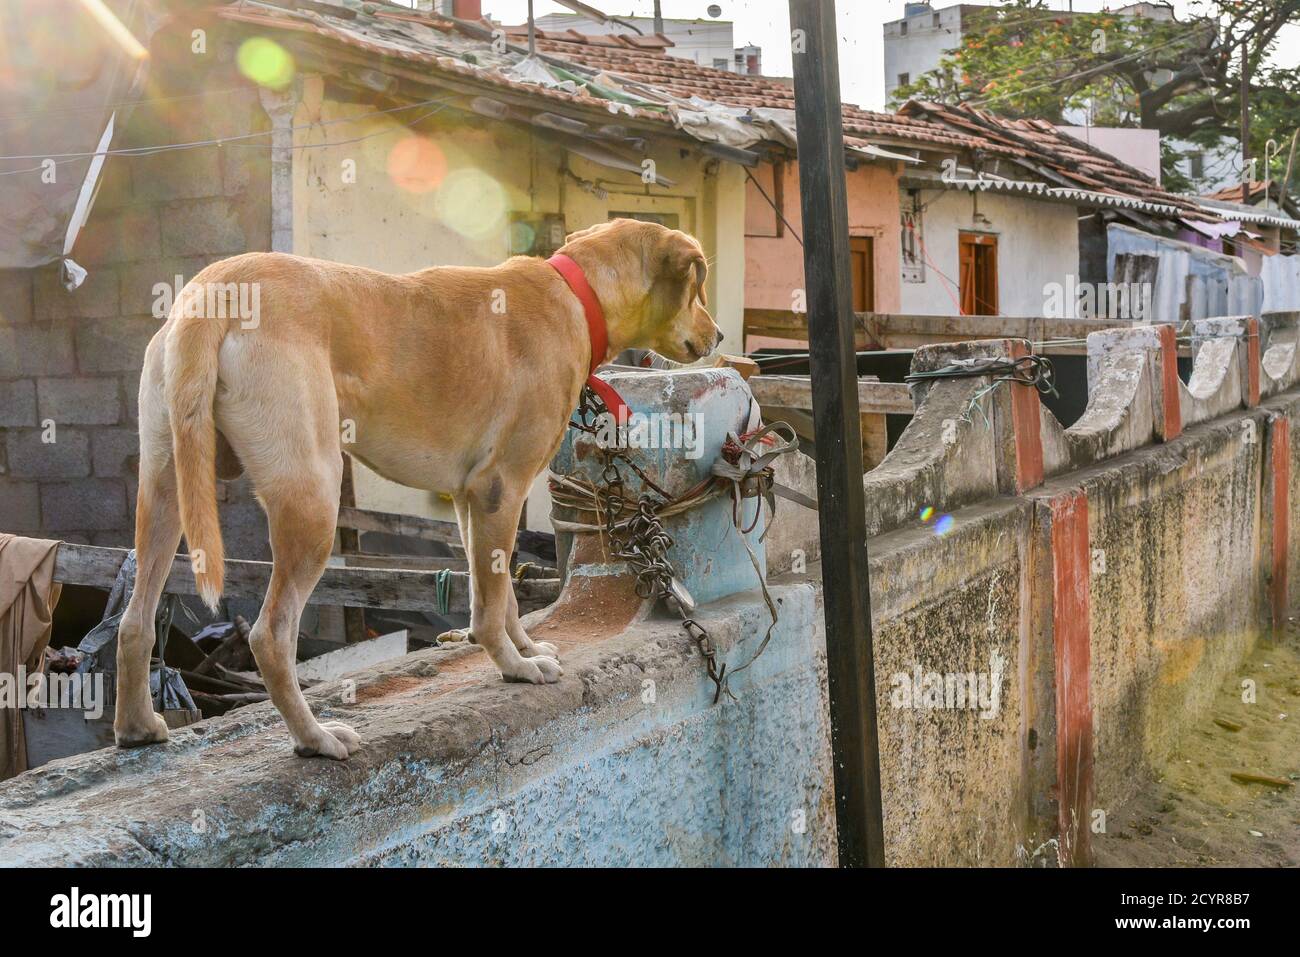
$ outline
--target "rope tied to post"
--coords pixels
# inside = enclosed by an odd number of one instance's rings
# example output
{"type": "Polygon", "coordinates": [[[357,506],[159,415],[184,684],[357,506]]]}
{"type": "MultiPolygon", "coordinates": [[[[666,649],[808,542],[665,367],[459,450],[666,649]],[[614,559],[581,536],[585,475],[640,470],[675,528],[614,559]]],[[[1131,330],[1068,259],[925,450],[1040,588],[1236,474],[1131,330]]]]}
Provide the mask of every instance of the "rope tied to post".
{"type": "Polygon", "coordinates": [[[735,701],[728,679],[751,666],[768,644],[778,620],[777,610],[768,590],[760,564],[747,536],[758,526],[764,499],[775,517],[772,464],[776,458],[798,448],[798,439],[790,425],[780,422],[757,427],[740,434],[729,432],[708,477],[676,496],[657,485],[617,442],[605,443],[595,423],[601,415],[611,414],[599,396],[585,388],[576,420],[569,427],[592,436],[604,464],[599,483],[576,475],[549,474],[553,502],[577,513],[592,516],[592,521],[552,520],[556,531],[600,535],[611,557],[625,562],[634,576],[637,597],[655,602],[661,599],[682,619],[682,626],[697,645],[715,688],[715,705],[724,693],[735,701]],[[744,665],[729,672],[725,662],[720,664],[710,634],[693,616],[697,606],[666,555],[675,542],[663,527],[663,521],[725,495],[732,497],[732,522],[753,564],[771,620],[759,648],[744,665]],[[619,466],[625,466],[643,481],[644,489],[633,502],[619,466]],[[745,528],[743,500],[756,499],[754,520],[745,528]]]}
{"type": "Polygon", "coordinates": [[[908,384],[942,381],[952,379],[981,378],[990,377],[990,383],[973,394],[961,418],[972,422],[972,412],[979,411],[986,427],[992,425],[983,409],[980,401],[1006,382],[1034,387],[1041,394],[1060,397],[1055,385],[1053,365],[1049,357],[1034,354],[1013,358],[980,358],[954,362],[936,369],[910,373],[904,377],[904,382],[908,384]]]}

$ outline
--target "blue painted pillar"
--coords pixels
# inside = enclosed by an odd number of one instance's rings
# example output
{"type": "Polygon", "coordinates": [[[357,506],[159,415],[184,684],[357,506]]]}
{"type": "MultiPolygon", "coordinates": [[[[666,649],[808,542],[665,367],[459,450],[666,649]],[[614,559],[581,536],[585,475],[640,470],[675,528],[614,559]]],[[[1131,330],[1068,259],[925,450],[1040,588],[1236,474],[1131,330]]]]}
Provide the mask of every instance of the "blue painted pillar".
{"type": "MultiPolygon", "coordinates": [[[[606,371],[601,374],[622,396],[632,412],[623,444],[633,461],[662,489],[676,497],[709,477],[729,432],[744,433],[750,421],[752,397],[740,375],[733,369],[684,369],[659,371],[606,371]]],[[[729,492],[681,514],[664,519],[663,526],[675,542],[668,554],[678,576],[698,604],[757,587],[759,579],[732,519],[733,505],[729,492]]],[[[593,548],[594,540],[575,550],[575,538],[597,537],[557,531],[557,548],[568,588],[574,576],[606,577],[626,574],[626,564],[609,559],[607,539],[600,535],[604,548],[593,548]]],[[[559,475],[575,474],[599,483],[604,462],[593,435],[569,429],[551,467],[559,475]]],[[[633,507],[646,486],[626,464],[619,464],[627,496],[633,507]]],[[[766,572],[763,544],[759,541],[766,519],[765,512],[747,538],[764,576],[766,572]]],[[[762,507],[760,498],[742,499],[742,527],[749,527],[762,507]]],[[[589,513],[574,513],[556,504],[554,519],[591,523],[589,513]]],[[[604,429],[601,438],[612,438],[612,429],[604,429]]]]}

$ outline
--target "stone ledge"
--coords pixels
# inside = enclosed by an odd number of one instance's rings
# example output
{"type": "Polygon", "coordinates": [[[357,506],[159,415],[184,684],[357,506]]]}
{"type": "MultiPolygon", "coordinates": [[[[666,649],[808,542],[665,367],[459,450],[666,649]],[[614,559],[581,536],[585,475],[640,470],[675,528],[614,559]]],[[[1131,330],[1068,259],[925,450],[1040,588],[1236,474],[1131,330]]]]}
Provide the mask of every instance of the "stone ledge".
{"type": "MultiPolygon", "coordinates": [[[[811,686],[792,696],[774,692],[782,683],[819,683],[815,589],[807,584],[773,587],[783,619],[765,655],[735,683],[739,701],[712,705],[713,690],[694,645],[672,619],[640,622],[612,638],[587,643],[559,640],[567,674],[556,686],[505,685],[477,646],[432,649],[356,677],[356,704],[343,704],[344,682],[334,682],[307,692],[315,712],[355,724],[366,743],[347,763],[295,758],[279,715],[266,703],[175,732],[165,746],[131,751],[104,750],[51,763],[0,786],[0,859],[11,865],[189,865],[423,863],[756,863],[784,854],[792,864],[824,860],[834,842],[830,798],[819,768],[829,751],[822,697],[811,686]],[[733,803],[736,789],[782,792],[773,822],[754,823],[752,802],[733,803]],[[786,807],[809,798],[807,832],[791,845],[786,807]],[[732,734],[744,735],[762,756],[723,747],[732,734]],[[654,682],[653,702],[645,701],[647,679],[654,682]]],[[[734,664],[747,659],[766,627],[766,610],[752,592],[703,607],[699,617],[734,664]]]]}

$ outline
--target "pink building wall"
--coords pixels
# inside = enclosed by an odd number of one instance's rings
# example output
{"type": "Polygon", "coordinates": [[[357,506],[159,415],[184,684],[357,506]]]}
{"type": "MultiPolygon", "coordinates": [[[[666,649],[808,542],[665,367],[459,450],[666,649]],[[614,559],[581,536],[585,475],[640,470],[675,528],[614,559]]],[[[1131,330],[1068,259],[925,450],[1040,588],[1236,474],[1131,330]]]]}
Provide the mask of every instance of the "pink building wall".
{"type": "MultiPolygon", "coordinates": [[[[897,171],[892,164],[866,164],[846,173],[850,237],[872,237],[876,312],[900,312],[900,212],[897,171]]],[[[752,181],[746,184],[746,237],[745,308],[791,310],[794,291],[804,288],[802,247],[788,228],[783,237],[774,237],[774,212],[752,181]]],[[[799,178],[797,162],[789,161],[778,165],[783,171],[783,212],[785,218],[801,237],[804,233],[799,200],[799,178]]],[[[775,170],[771,164],[763,164],[752,172],[770,197],[776,199],[773,177],[775,170]]],[[[789,341],[752,336],[746,349],[772,344],[790,345],[789,341]]]]}

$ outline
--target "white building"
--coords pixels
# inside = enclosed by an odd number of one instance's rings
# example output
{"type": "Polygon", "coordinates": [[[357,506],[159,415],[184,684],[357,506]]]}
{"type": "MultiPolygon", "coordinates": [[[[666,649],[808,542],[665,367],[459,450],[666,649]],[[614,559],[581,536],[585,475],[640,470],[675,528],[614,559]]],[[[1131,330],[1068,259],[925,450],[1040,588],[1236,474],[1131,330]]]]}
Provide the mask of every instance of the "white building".
{"type": "MultiPolygon", "coordinates": [[[[725,20],[663,18],[663,33],[674,45],[665,51],[671,56],[689,60],[699,65],[738,73],[761,74],[761,49],[751,44],[735,47],[733,37],[733,23],[725,20]]],[[[536,17],[536,26],[545,31],[573,30],[585,34],[620,34],[635,35],[637,30],[647,37],[654,34],[654,19],[649,17],[627,16],[612,17],[603,23],[577,13],[559,13],[536,17]]]]}
{"type": "Polygon", "coordinates": [[[904,18],[884,23],[884,74],[886,97],[890,97],[896,88],[909,83],[937,67],[945,54],[961,45],[965,27],[962,21],[983,8],[976,4],[961,4],[936,10],[927,2],[906,3],[904,18]]]}

